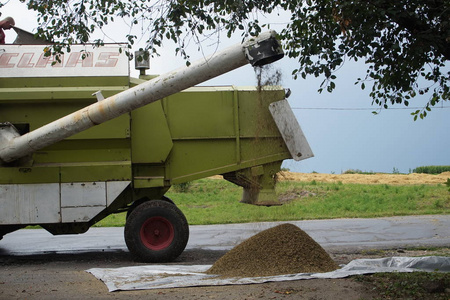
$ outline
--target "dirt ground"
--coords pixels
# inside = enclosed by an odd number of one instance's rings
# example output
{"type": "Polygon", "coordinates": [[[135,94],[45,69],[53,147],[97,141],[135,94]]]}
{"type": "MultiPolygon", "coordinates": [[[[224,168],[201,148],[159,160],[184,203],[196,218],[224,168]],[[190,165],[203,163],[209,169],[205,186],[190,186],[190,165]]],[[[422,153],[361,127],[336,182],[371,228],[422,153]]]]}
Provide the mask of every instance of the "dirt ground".
{"type": "MultiPolygon", "coordinates": [[[[370,284],[356,281],[352,278],[340,279],[323,279],[305,280],[234,286],[197,287],[187,288],[108,292],[106,285],[84,270],[92,268],[113,268],[142,265],[133,261],[128,252],[107,252],[60,254],[53,253],[29,256],[11,256],[3,255],[0,249],[0,299],[140,299],[144,298],[151,299],[287,299],[375,299],[380,297],[370,284]]],[[[345,175],[323,174],[306,174],[283,172],[282,177],[290,180],[321,181],[351,183],[349,182],[388,184],[429,184],[444,183],[450,176],[450,172],[439,175],[425,175],[421,174],[397,175],[384,174],[366,175],[351,174],[345,175]]],[[[361,258],[373,258],[399,256],[450,255],[450,248],[431,251],[416,251],[401,249],[387,250],[383,251],[377,250],[352,253],[329,253],[335,262],[339,264],[345,264],[354,259],[361,258]]],[[[225,251],[191,249],[186,251],[172,264],[211,264],[224,255],[225,251]]]]}
{"type": "MultiPolygon", "coordinates": [[[[369,284],[356,281],[352,278],[340,279],[319,279],[232,286],[198,287],[149,290],[108,292],[106,285],[84,270],[92,268],[105,267],[115,268],[142,264],[133,261],[127,252],[97,252],[95,253],[58,254],[47,254],[28,256],[0,256],[0,299],[132,299],[222,299],[376,299],[378,295],[369,284]]],[[[339,264],[344,264],[356,258],[372,258],[397,256],[435,255],[450,254],[450,249],[441,249],[437,251],[411,251],[401,250],[383,251],[377,250],[360,253],[330,253],[331,257],[339,264]]],[[[184,252],[173,264],[212,264],[219,258],[224,255],[226,251],[200,250],[191,249],[184,252]]]]}

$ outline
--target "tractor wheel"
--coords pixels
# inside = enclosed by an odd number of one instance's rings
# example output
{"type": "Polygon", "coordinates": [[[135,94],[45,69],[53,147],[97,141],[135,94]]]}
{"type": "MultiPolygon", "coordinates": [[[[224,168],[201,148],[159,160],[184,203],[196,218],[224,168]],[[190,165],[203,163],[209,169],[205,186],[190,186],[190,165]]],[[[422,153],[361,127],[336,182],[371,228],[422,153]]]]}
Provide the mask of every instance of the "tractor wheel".
{"type": "MultiPolygon", "coordinates": [[[[139,200],[131,205],[127,211],[126,218],[127,220],[129,216],[136,207],[145,202],[150,201],[148,198],[143,198],[139,200]]],[[[172,204],[175,205],[175,203],[168,197],[164,195],[161,198],[161,200],[163,200],[172,204]]]]}
{"type": "Polygon", "coordinates": [[[139,261],[156,263],[172,261],[182,253],[186,246],[189,236],[189,229],[187,221],[183,213],[172,203],[162,200],[151,200],[138,205],[131,213],[126,221],[125,230],[125,241],[129,250],[139,261]]]}

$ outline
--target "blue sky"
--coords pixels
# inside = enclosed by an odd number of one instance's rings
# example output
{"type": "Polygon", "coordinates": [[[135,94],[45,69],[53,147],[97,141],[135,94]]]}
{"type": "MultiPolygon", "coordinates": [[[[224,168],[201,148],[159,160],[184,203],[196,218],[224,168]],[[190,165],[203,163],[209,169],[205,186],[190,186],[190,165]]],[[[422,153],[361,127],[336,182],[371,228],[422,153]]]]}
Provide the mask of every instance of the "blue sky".
{"type": "MultiPolygon", "coordinates": [[[[378,107],[372,107],[368,94],[370,89],[362,90],[354,84],[357,78],[365,76],[365,67],[363,63],[347,62],[337,73],[336,90],[332,93],[324,92],[320,95],[317,91],[322,80],[312,77],[305,79],[292,80],[291,70],[296,67],[296,61],[285,57],[283,60],[275,63],[274,67],[280,70],[283,75],[282,85],[291,89],[292,95],[288,99],[316,157],[299,162],[291,160],[285,161],[283,166],[297,172],[341,173],[349,169],[358,169],[363,171],[386,172],[391,173],[395,169],[402,173],[406,173],[418,166],[431,165],[450,165],[449,151],[450,147],[450,103],[443,103],[443,108],[434,108],[425,119],[414,122],[410,114],[413,110],[400,106],[393,107],[394,109],[382,110],[377,116],[371,113],[378,107]]],[[[256,77],[252,68],[248,65],[208,81],[203,85],[234,85],[239,86],[256,85],[256,77]]],[[[17,1],[10,1],[2,10],[2,17],[11,16],[15,18],[17,27],[33,32],[36,25],[34,13],[27,11],[26,7],[17,1]]],[[[152,60],[150,73],[161,74],[184,65],[184,61],[175,55],[173,44],[168,43],[161,56],[152,60]]],[[[123,41],[128,28],[118,21],[107,34],[117,42],[123,41]]],[[[241,38],[238,34],[230,40],[221,37],[219,49],[240,42],[241,38]]],[[[428,98],[423,97],[410,102],[410,107],[422,107],[428,98]]],[[[201,58],[202,54],[194,44],[190,53],[193,60],[201,58]]],[[[210,54],[215,51],[217,45],[204,44],[203,48],[204,54],[210,54]]],[[[8,43],[14,41],[14,32],[6,31],[8,43]]],[[[276,23],[272,28],[278,30],[276,23]]],[[[143,46],[138,44],[135,50],[143,46]]],[[[138,76],[133,70],[132,75],[138,76]]]]}

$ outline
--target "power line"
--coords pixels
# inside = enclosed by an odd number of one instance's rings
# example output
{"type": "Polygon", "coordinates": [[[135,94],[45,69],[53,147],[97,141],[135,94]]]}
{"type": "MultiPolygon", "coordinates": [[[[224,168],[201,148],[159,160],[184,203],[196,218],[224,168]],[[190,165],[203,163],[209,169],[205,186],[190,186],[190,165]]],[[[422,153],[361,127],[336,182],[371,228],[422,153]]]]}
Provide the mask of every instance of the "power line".
{"type": "MultiPolygon", "coordinates": [[[[383,109],[384,111],[384,108],[321,108],[315,107],[317,108],[307,107],[292,107],[292,109],[305,110],[325,110],[346,111],[365,111],[369,110],[371,111],[375,111],[379,109],[383,109]]],[[[388,110],[421,110],[425,108],[421,107],[403,107],[399,108],[391,107],[393,108],[388,108],[388,110]]],[[[450,108],[450,106],[442,106],[438,107],[432,107],[432,109],[439,109],[450,108]]]]}

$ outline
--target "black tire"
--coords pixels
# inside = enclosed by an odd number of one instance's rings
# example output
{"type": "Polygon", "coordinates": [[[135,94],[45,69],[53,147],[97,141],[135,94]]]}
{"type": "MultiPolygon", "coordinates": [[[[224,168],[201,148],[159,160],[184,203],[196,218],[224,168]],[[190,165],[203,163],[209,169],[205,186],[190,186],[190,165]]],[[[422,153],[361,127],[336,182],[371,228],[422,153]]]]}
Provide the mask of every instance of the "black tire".
{"type": "Polygon", "coordinates": [[[167,262],[173,261],[182,253],[185,248],[189,238],[189,229],[187,221],[183,213],[172,203],[162,200],[151,200],[138,205],[131,213],[127,219],[124,232],[126,245],[132,254],[140,261],[156,263],[167,262]]]}
{"type": "MultiPolygon", "coordinates": [[[[129,216],[136,207],[145,202],[150,201],[148,198],[144,198],[137,201],[138,202],[133,203],[133,204],[127,211],[126,218],[127,220],[129,216]]],[[[172,204],[176,206],[174,202],[168,197],[164,195],[163,195],[160,200],[163,200],[172,204]]]]}

